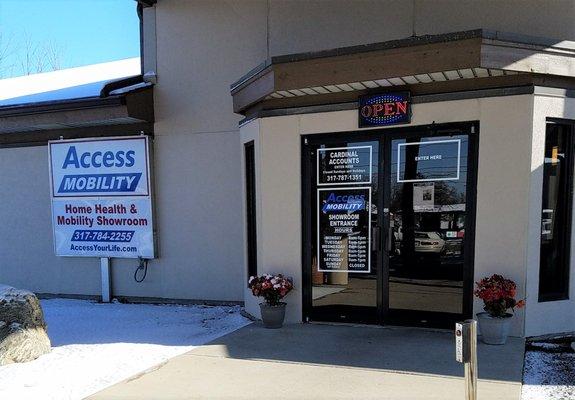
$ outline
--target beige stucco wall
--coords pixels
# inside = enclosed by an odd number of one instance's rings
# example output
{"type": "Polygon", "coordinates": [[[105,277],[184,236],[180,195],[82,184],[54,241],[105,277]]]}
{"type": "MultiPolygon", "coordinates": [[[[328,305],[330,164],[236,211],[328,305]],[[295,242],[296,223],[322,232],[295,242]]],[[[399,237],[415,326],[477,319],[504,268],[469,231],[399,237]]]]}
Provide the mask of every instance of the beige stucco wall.
{"type": "Polygon", "coordinates": [[[568,332],[575,331],[575,302],[573,298],[575,291],[575,274],[574,270],[575,260],[575,242],[572,234],[569,290],[570,299],[560,301],[538,302],[540,250],[542,191],[546,122],[546,118],[551,117],[558,118],[575,119],[575,99],[550,96],[537,95],[534,102],[532,146],[533,150],[530,167],[531,173],[531,182],[529,194],[530,201],[528,239],[530,244],[527,255],[527,300],[525,330],[527,336],[534,336],[546,334],[550,332],[568,332]]]}
{"type": "Polygon", "coordinates": [[[352,2],[345,0],[271,0],[269,14],[270,55],[277,55],[298,52],[315,51],[324,49],[404,38],[412,35],[437,34],[481,28],[561,39],[575,40],[575,26],[572,22],[575,17],[575,2],[568,0],[508,0],[504,1],[482,0],[371,0],[352,2]]]}
{"type": "MultiPolygon", "coordinates": [[[[150,261],[147,278],[143,283],[137,283],[132,279],[138,260],[128,259],[112,259],[112,283],[114,295],[182,299],[228,301],[242,301],[242,286],[243,246],[240,159],[238,133],[233,133],[156,135],[153,145],[156,200],[156,228],[159,240],[158,259],[150,261]]],[[[0,181],[1,195],[0,218],[0,282],[42,293],[92,295],[100,295],[100,271],[98,258],[55,257],[53,247],[47,146],[0,149],[0,181]]]]}
{"type": "MultiPolygon", "coordinates": [[[[142,284],[136,284],[131,277],[126,279],[126,271],[133,273],[132,261],[116,260],[113,270],[114,292],[123,295],[185,299],[239,301],[243,299],[243,209],[241,199],[241,157],[239,136],[237,126],[240,117],[233,114],[229,92],[229,83],[264,58],[266,42],[264,3],[253,2],[171,1],[160,1],[155,12],[157,83],[154,89],[155,113],[155,156],[156,224],[159,242],[159,258],[150,263],[148,276],[142,284]]],[[[147,67],[152,68],[154,63],[147,62],[147,67]]]]}
{"type": "MultiPolygon", "coordinates": [[[[500,273],[517,281],[520,297],[525,296],[527,240],[527,225],[529,213],[530,161],[533,95],[514,96],[419,104],[413,106],[412,125],[480,120],[479,147],[479,160],[477,190],[476,238],[474,270],[476,282],[483,276],[500,273]]],[[[241,128],[243,142],[257,137],[258,166],[259,174],[257,178],[258,204],[259,272],[282,272],[294,277],[297,289],[288,298],[288,321],[301,322],[301,264],[301,175],[300,170],[301,148],[301,135],[357,130],[357,110],[332,112],[264,118],[252,122],[241,128]]],[[[523,311],[519,311],[513,325],[513,335],[523,335],[523,311]]],[[[247,310],[257,316],[259,312],[248,292],[247,310]]],[[[474,304],[474,312],[482,311],[481,303],[477,300],[474,304]]]]}
{"type": "Polygon", "coordinates": [[[241,287],[243,247],[236,244],[243,242],[241,192],[240,154],[237,150],[240,145],[237,133],[212,133],[200,134],[178,133],[164,134],[157,132],[154,140],[156,223],[159,245],[157,259],[150,262],[146,280],[142,284],[135,283],[132,277],[135,260],[115,260],[113,271],[114,293],[126,296],[136,296],[204,300],[239,301],[242,295],[241,287]]]}
{"type": "Polygon", "coordinates": [[[507,0],[503,1],[489,0],[415,0],[415,20],[416,34],[432,34],[443,33],[447,31],[467,30],[471,27],[477,27],[508,32],[566,40],[575,40],[575,24],[571,23],[575,17],[575,3],[571,0],[507,0]]]}
{"type": "Polygon", "coordinates": [[[233,113],[229,88],[231,83],[266,58],[266,11],[265,2],[252,1],[238,2],[161,0],[156,7],[158,83],[154,89],[155,99],[156,131],[162,134],[179,134],[225,132],[237,132],[237,124],[241,117],[233,113]]]}
{"type": "MultiPolygon", "coordinates": [[[[391,1],[303,0],[299,1],[261,0],[232,1],[214,0],[160,0],[154,11],[146,10],[145,24],[155,24],[155,31],[144,28],[146,55],[158,55],[156,60],[145,59],[146,71],[156,68],[158,79],[155,89],[155,153],[157,227],[159,234],[159,258],[150,263],[148,278],[140,285],[133,281],[134,260],[113,260],[113,292],[118,295],[219,300],[242,300],[245,284],[243,208],[239,198],[243,185],[241,178],[241,151],[238,123],[241,117],[233,113],[229,85],[268,56],[367,43],[407,37],[413,34],[442,33],[480,27],[575,40],[574,7],[573,1],[509,1],[504,3],[485,0],[391,1]]],[[[97,259],[59,258],[53,256],[46,147],[18,149],[0,149],[0,282],[52,293],[98,294],[100,285],[97,259]]],[[[310,116],[298,118],[298,133],[349,129],[353,119],[343,113],[330,113],[330,117],[310,116]]],[[[276,254],[260,254],[262,262],[277,268],[299,260],[299,236],[288,220],[296,213],[294,209],[285,217],[286,231],[295,242],[276,254]]],[[[271,179],[292,152],[299,152],[299,142],[273,132],[260,142],[260,150],[280,144],[291,150],[286,154],[276,154],[280,162],[259,178],[267,188],[273,185],[271,179]]],[[[416,114],[414,123],[429,123],[432,111],[436,120],[455,118],[438,104],[415,106],[430,115],[424,119],[416,114]]],[[[270,215],[283,205],[283,199],[273,189],[260,208],[264,215],[270,215]]],[[[287,185],[299,187],[299,165],[296,161],[284,173],[287,185]]],[[[463,106],[457,118],[465,120],[478,118],[483,102],[479,107],[463,106]]],[[[261,227],[266,234],[260,238],[268,248],[280,248],[280,242],[267,227],[261,227]]],[[[297,196],[283,188],[281,194],[299,207],[297,196]]],[[[270,119],[262,122],[266,132],[283,119],[270,119]]],[[[494,133],[493,146],[500,141],[510,145],[494,133]]],[[[291,123],[278,127],[293,133],[291,123]]],[[[499,114],[488,105],[484,112],[499,114]]],[[[274,157],[258,160],[267,165],[274,157]]],[[[514,249],[508,257],[517,260],[514,249]]]]}
{"type": "Polygon", "coordinates": [[[99,261],[92,259],[55,257],[54,252],[51,218],[50,191],[48,168],[48,151],[46,146],[8,149],[0,149],[0,283],[28,289],[44,293],[67,293],[93,295],[100,294],[100,280],[99,261]]]}

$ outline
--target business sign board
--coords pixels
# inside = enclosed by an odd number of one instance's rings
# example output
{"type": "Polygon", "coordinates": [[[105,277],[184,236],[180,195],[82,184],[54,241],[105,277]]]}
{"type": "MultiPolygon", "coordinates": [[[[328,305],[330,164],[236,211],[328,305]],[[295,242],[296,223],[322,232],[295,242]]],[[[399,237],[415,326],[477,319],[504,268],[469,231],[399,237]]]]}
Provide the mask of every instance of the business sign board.
{"type": "Polygon", "coordinates": [[[148,159],[148,143],[145,137],[140,138],[121,138],[98,140],[86,140],[56,141],[50,142],[52,193],[53,197],[86,197],[109,196],[149,196],[148,159]]]}
{"type": "Polygon", "coordinates": [[[52,201],[52,211],[55,251],[58,256],[113,257],[128,258],[154,258],[154,247],[149,154],[149,143],[147,137],[74,140],[49,141],[50,174],[52,201]]]}
{"type": "Polygon", "coordinates": [[[318,272],[347,272],[370,273],[371,211],[371,187],[348,187],[342,188],[318,189],[317,193],[318,199],[318,233],[317,237],[318,265],[318,272]]]}
{"type": "Polygon", "coordinates": [[[325,148],[318,149],[317,166],[317,182],[318,186],[330,185],[363,184],[370,184],[372,173],[372,146],[351,146],[349,147],[325,148]]]}
{"type": "Polygon", "coordinates": [[[358,101],[358,124],[360,128],[369,127],[386,126],[400,124],[406,124],[411,122],[411,97],[410,92],[396,92],[392,93],[386,93],[371,95],[361,96],[358,101]]]}

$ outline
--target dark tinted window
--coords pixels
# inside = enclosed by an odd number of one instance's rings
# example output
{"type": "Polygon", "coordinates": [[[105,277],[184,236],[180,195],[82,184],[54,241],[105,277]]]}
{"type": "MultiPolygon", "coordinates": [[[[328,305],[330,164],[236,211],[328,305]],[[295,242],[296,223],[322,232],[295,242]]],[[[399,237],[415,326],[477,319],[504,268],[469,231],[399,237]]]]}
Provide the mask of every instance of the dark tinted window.
{"type": "Polygon", "coordinates": [[[246,205],[247,249],[248,277],[257,275],[257,244],[256,221],[256,200],[255,177],[255,163],[254,142],[252,141],[244,144],[245,165],[246,205]]]}
{"type": "Polygon", "coordinates": [[[541,230],[540,265],[539,300],[544,301],[564,299],[568,297],[569,264],[570,250],[572,196],[573,143],[572,139],[573,125],[561,123],[548,123],[546,131],[545,154],[543,173],[542,213],[541,230]]]}

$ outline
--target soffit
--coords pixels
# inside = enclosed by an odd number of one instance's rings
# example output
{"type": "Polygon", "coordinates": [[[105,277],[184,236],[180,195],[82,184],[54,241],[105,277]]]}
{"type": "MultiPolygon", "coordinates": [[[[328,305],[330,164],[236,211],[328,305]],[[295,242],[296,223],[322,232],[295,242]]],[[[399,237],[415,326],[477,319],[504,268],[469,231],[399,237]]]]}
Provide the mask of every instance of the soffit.
{"type": "Polygon", "coordinates": [[[123,93],[101,98],[100,97],[35,103],[14,106],[0,107],[0,135],[23,132],[74,129],[80,129],[88,127],[142,123],[154,123],[153,100],[153,89],[150,85],[127,93],[123,93]]]}
{"type": "Polygon", "coordinates": [[[371,91],[414,89],[423,93],[506,86],[533,83],[529,78],[516,75],[551,76],[564,80],[575,77],[575,43],[571,42],[482,30],[476,30],[449,34],[415,37],[401,40],[315,52],[275,57],[255,68],[231,86],[235,112],[245,114],[251,109],[290,105],[321,103],[328,98],[344,99],[371,91]]]}

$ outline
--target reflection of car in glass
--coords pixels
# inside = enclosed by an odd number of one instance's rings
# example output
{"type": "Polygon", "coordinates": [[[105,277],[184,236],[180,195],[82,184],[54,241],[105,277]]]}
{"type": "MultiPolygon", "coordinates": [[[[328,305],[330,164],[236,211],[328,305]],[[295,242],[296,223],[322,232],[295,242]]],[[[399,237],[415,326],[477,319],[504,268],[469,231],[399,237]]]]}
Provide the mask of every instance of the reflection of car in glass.
{"type": "Polygon", "coordinates": [[[438,233],[434,232],[419,232],[415,231],[415,251],[425,253],[441,253],[445,246],[445,242],[438,233]]]}
{"type": "Polygon", "coordinates": [[[553,239],[553,220],[554,214],[553,216],[554,210],[552,209],[543,209],[542,212],[541,232],[542,240],[548,241],[553,239]]]}
{"type": "Polygon", "coordinates": [[[394,238],[397,242],[401,242],[403,238],[403,234],[402,227],[400,226],[395,230],[393,232],[394,238]]]}

